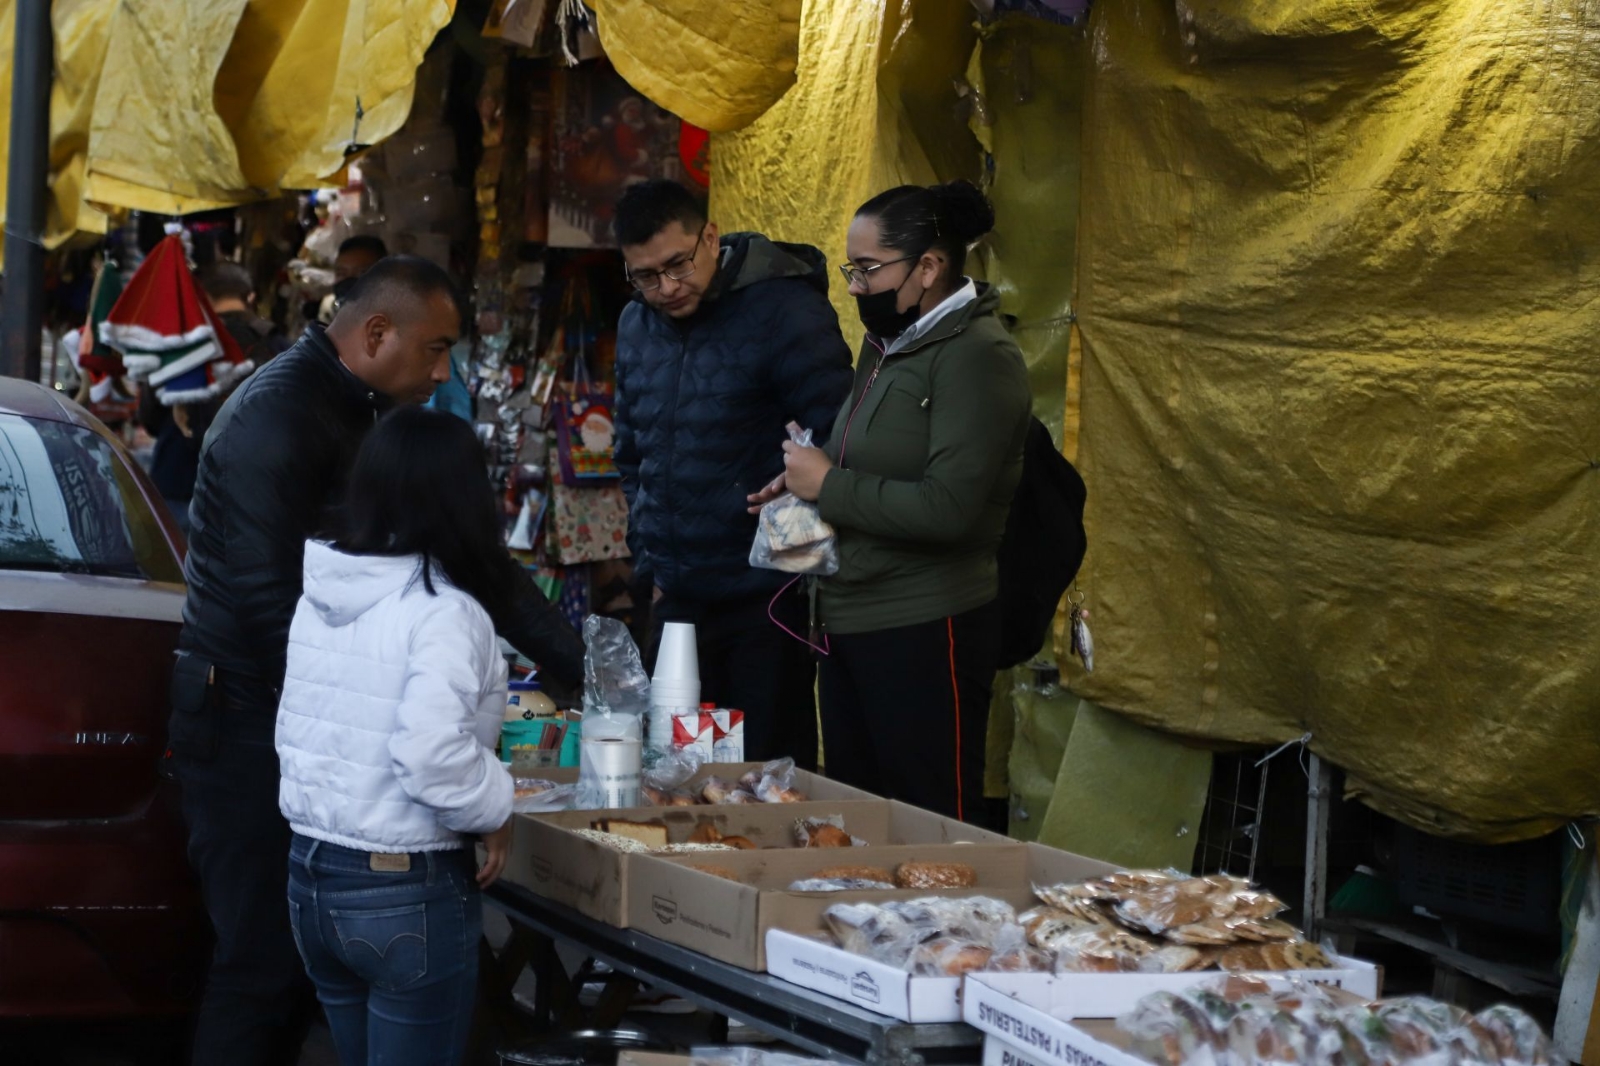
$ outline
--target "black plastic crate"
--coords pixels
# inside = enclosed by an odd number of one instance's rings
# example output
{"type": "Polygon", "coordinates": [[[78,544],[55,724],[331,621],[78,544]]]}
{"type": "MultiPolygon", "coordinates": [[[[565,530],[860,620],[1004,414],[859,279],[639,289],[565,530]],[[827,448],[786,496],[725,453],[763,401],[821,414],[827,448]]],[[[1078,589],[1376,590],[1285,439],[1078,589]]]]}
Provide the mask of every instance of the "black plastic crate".
{"type": "Polygon", "coordinates": [[[1405,826],[1397,826],[1394,855],[1400,899],[1407,907],[1422,907],[1437,915],[1464,918],[1529,933],[1550,934],[1559,928],[1561,858],[1559,834],[1510,845],[1479,845],[1436,837],[1405,826]]]}

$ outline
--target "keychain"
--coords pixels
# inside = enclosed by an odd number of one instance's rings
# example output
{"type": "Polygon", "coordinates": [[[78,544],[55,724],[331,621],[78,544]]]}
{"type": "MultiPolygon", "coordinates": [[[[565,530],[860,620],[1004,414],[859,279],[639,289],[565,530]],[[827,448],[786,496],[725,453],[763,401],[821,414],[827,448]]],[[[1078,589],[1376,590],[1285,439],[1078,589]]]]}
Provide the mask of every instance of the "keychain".
{"type": "Polygon", "coordinates": [[[1088,612],[1081,607],[1087,597],[1075,588],[1068,596],[1070,607],[1069,623],[1070,631],[1070,651],[1082,661],[1086,672],[1093,672],[1094,647],[1091,634],[1087,623],[1088,612]]]}

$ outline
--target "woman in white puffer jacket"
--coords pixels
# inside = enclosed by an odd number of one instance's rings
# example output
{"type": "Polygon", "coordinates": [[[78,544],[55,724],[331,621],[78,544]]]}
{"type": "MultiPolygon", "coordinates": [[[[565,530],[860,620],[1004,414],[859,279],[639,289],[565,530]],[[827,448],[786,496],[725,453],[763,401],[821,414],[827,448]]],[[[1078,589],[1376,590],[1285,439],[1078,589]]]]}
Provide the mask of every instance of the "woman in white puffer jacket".
{"type": "Polygon", "coordinates": [[[369,434],[354,465],[337,543],[307,543],[303,594],[291,627],[286,679],[277,719],[276,742],[281,772],[280,805],[294,832],[290,860],[289,908],[294,934],[345,1066],[377,1062],[436,1066],[458,1062],[465,1047],[475,996],[482,888],[500,874],[508,851],[514,783],[492,750],[503,715],[507,672],[489,616],[512,587],[480,445],[469,424],[449,415],[408,406],[391,413],[369,434]],[[473,837],[482,836],[490,855],[482,870],[475,869],[473,837]]]}

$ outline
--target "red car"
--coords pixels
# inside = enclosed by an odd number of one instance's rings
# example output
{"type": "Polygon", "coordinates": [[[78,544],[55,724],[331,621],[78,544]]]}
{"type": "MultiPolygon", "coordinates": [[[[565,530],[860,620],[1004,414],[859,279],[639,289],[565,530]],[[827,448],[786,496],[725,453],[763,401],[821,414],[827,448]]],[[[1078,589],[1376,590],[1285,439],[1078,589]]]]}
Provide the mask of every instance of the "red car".
{"type": "Polygon", "coordinates": [[[183,540],[154,487],[125,448],[98,421],[62,394],[18,379],[0,378],[0,961],[0,1018],[146,1018],[183,1015],[194,1007],[204,971],[209,926],[184,853],[185,836],[174,787],[161,777],[171,671],[183,606],[183,540]]]}

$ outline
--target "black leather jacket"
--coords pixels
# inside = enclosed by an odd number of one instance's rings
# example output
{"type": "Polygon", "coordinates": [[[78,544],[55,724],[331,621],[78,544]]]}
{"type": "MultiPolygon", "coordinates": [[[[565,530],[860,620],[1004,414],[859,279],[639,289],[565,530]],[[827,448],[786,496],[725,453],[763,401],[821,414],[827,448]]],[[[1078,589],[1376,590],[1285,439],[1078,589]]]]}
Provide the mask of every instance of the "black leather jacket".
{"type": "MultiPolygon", "coordinates": [[[[390,403],[346,370],[321,326],[312,326],[297,344],[250,377],[225,403],[204,439],[191,513],[193,526],[185,569],[188,590],[180,648],[213,664],[217,669],[277,690],[283,681],[290,623],[302,590],[304,543],[326,529],[330,513],[340,500],[362,438],[390,403]]],[[[561,684],[577,686],[584,676],[582,639],[518,566],[519,586],[510,616],[494,619],[501,635],[561,684]]]]}

